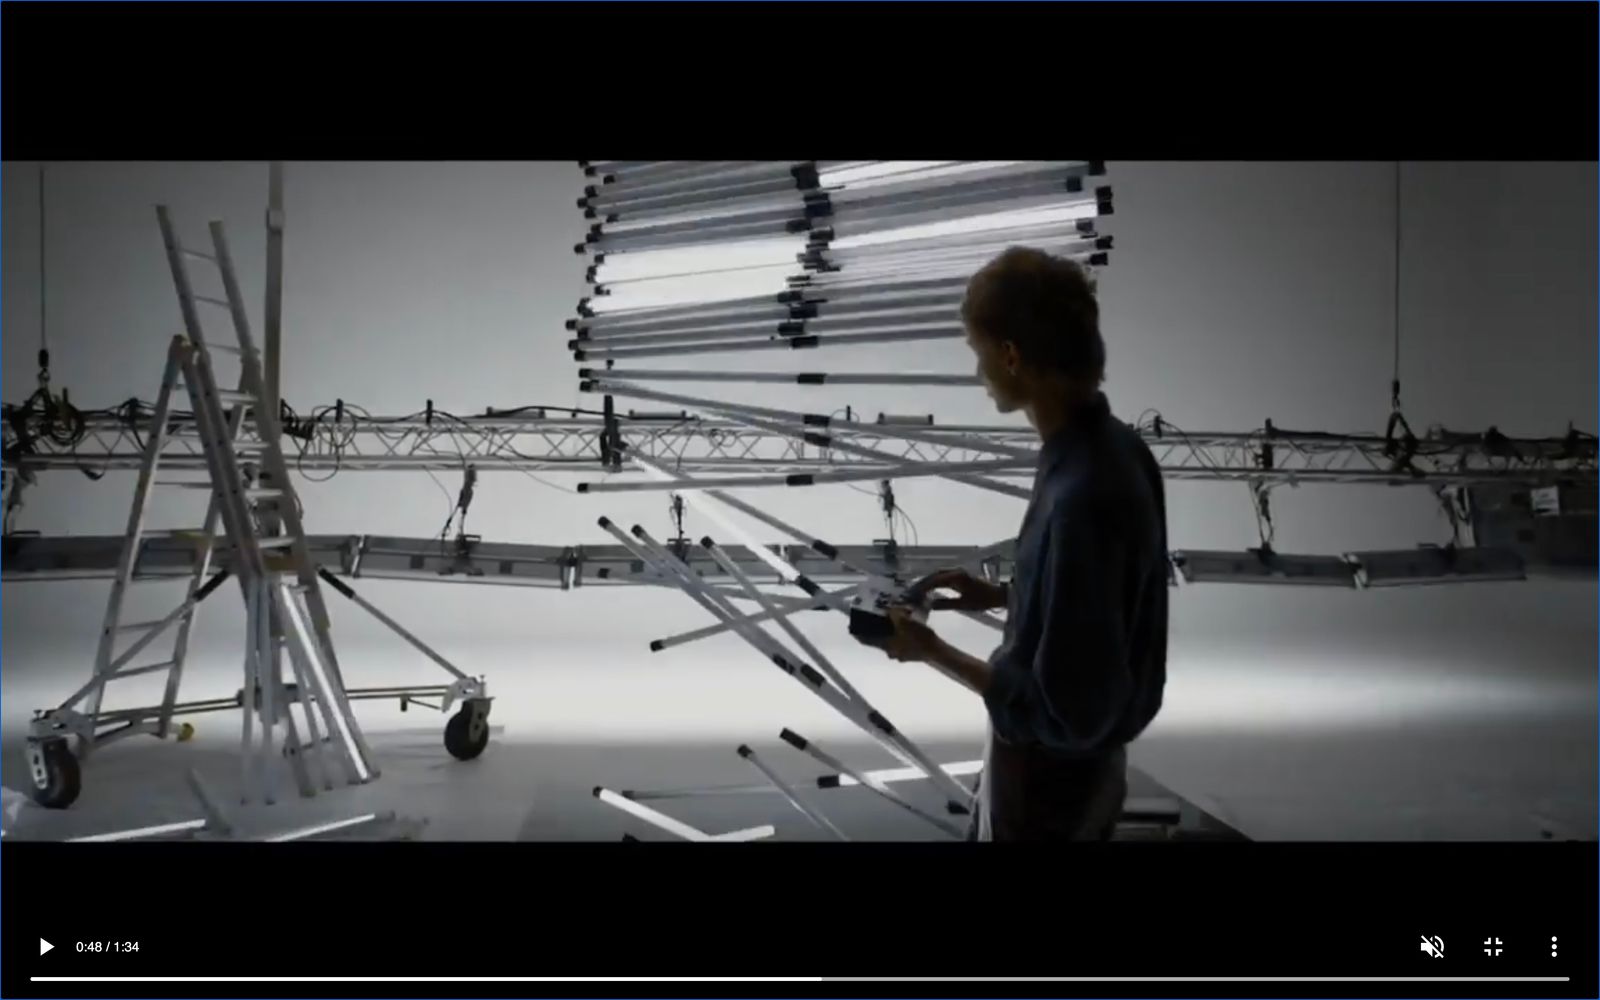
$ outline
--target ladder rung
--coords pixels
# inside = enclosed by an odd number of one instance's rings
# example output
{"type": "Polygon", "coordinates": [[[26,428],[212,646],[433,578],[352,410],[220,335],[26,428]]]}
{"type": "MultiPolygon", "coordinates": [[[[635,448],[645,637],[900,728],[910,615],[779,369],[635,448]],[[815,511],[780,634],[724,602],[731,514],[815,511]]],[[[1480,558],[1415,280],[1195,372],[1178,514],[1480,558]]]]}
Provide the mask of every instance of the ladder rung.
{"type": "MultiPolygon", "coordinates": [[[[245,348],[237,345],[223,344],[212,344],[208,342],[204,346],[207,351],[221,351],[241,355],[247,353],[245,348]]],[[[249,348],[249,353],[254,353],[254,347],[249,348]]]]}
{"type": "Polygon", "coordinates": [[[107,679],[117,679],[155,672],[160,670],[169,669],[177,665],[175,659],[158,663],[144,665],[137,667],[120,669],[107,679]]]}
{"type": "Polygon", "coordinates": [[[217,394],[219,401],[228,404],[248,403],[252,404],[256,403],[256,397],[247,391],[233,390],[222,390],[218,389],[217,394]]]}
{"type": "Polygon", "coordinates": [[[159,487],[185,488],[192,489],[213,489],[211,481],[187,480],[156,480],[153,485],[159,487]]]}
{"type": "Polygon", "coordinates": [[[274,537],[266,537],[258,539],[258,547],[265,549],[281,549],[291,547],[298,539],[294,536],[276,536],[274,537]]]}
{"type": "Polygon", "coordinates": [[[196,295],[192,296],[195,301],[228,309],[232,308],[231,303],[224,299],[220,299],[209,296],[196,295]]]}
{"type": "Polygon", "coordinates": [[[173,529],[147,529],[141,532],[141,538],[146,539],[188,540],[203,541],[207,536],[207,532],[201,528],[177,528],[173,529]]]}
{"type": "Polygon", "coordinates": [[[243,491],[246,499],[252,501],[264,499],[276,499],[285,497],[287,495],[286,490],[270,488],[260,488],[258,489],[247,489],[243,491]]]}
{"type": "Polygon", "coordinates": [[[167,620],[150,621],[118,624],[115,628],[116,631],[143,631],[167,624],[167,620]]]}
{"type": "Polygon", "coordinates": [[[184,248],[180,248],[180,253],[186,256],[198,259],[215,262],[217,258],[212,254],[201,251],[184,248]]]}

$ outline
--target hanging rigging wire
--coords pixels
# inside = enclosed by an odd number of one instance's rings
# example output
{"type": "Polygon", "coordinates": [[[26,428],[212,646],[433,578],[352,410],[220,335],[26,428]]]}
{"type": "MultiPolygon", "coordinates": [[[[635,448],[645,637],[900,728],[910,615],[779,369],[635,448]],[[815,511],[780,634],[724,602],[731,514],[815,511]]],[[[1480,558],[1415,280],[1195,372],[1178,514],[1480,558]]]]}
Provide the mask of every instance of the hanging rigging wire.
{"type": "MultiPolygon", "coordinates": [[[[39,165],[39,264],[40,272],[39,305],[40,310],[37,388],[21,405],[7,405],[4,412],[5,444],[3,448],[3,459],[7,465],[16,466],[23,458],[36,452],[36,443],[42,441],[73,453],[87,433],[87,416],[71,404],[69,394],[64,389],[58,394],[52,392],[48,332],[46,254],[47,242],[47,214],[45,165],[39,165]]],[[[104,473],[79,465],[80,471],[90,479],[99,480],[104,473]]]]}
{"type": "Polygon", "coordinates": [[[40,280],[39,306],[40,312],[40,345],[39,360],[41,371],[41,383],[48,382],[47,298],[45,293],[47,284],[46,259],[46,212],[45,189],[45,166],[42,162],[39,166],[39,258],[40,280]]]}
{"type": "Polygon", "coordinates": [[[1386,424],[1384,454],[1391,459],[1394,470],[1418,472],[1412,465],[1412,459],[1417,455],[1419,442],[1402,412],[1400,368],[1401,350],[1401,326],[1402,176],[1401,160],[1394,163],[1394,258],[1392,304],[1393,314],[1393,359],[1391,389],[1391,413],[1386,424]]]}
{"type": "Polygon", "coordinates": [[[1393,315],[1392,325],[1393,333],[1393,360],[1391,390],[1391,403],[1393,412],[1398,413],[1401,409],[1400,394],[1401,332],[1402,208],[1402,163],[1396,160],[1394,168],[1394,258],[1392,303],[1393,315]]]}

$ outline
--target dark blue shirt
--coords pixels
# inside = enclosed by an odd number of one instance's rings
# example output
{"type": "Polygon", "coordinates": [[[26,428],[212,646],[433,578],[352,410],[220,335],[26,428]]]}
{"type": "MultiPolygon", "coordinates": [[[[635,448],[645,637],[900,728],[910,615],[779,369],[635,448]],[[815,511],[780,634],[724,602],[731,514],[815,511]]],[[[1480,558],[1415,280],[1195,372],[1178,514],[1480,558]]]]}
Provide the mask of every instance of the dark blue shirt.
{"type": "Polygon", "coordinates": [[[998,798],[1030,794],[1025,786],[1048,780],[1052,761],[1064,766],[1113,753],[1138,736],[1158,713],[1164,689],[1168,618],[1168,570],[1163,486],[1158,465],[1136,430],[1114,418],[1101,394],[1062,430],[1043,443],[1031,500],[1020,528],[1003,641],[991,656],[992,678],[985,696],[993,737],[984,783],[986,807],[999,812],[1022,807],[998,798]],[[1006,762],[1033,775],[1026,781],[991,772],[1006,762]]]}

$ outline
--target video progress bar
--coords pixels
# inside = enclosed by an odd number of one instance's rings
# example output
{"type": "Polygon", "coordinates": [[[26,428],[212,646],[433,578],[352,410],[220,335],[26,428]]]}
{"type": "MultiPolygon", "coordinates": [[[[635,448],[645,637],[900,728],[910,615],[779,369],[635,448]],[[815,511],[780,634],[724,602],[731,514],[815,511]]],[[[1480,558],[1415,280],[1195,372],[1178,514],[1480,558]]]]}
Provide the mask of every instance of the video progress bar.
{"type": "Polygon", "coordinates": [[[32,976],[28,981],[39,983],[299,983],[454,982],[474,983],[505,982],[815,982],[825,981],[819,976],[788,977],[577,976],[32,976]]]}
{"type": "Polygon", "coordinates": [[[1563,983],[1572,981],[1570,976],[1188,976],[1068,976],[1046,977],[827,977],[824,981],[877,982],[1036,982],[1163,983],[1337,983],[1373,982],[1394,983],[1563,983]]]}
{"type": "Polygon", "coordinates": [[[30,983],[274,983],[461,982],[474,983],[499,982],[937,982],[989,982],[1270,983],[1571,983],[1570,976],[1134,976],[982,977],[678,977],[564,976],[31,976],[30,983]]]}

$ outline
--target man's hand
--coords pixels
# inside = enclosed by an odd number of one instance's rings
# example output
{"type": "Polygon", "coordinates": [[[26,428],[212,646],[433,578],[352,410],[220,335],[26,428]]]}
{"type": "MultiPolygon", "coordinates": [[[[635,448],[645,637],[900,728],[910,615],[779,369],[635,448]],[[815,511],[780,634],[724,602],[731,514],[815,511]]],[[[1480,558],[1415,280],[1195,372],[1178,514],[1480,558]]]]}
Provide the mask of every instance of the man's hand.
{"type": "Polygon", "coordinates": [[[895,631],[884,650],[891,659],[904,662],[917,661],[927,663],[981,696],[988,688],[991,672],[987,661],[977,659],[947,643],[928,627],[912,618],[908,608],[896,606],[888,608],[888,617],[895,631]]]}
{"type": "Polygon", "coordinates": [[[942,639],[926,625],[911,618],[909,609],[892,605],[886,612],[895,632],[884,649],[890,658],[902,662],[933,662],[940,658],[946,647],[942,639]]]}
{"type": "Polygon", "coordinates": [[[952,568],[934,572],[913,583],[908,589],[907,596],[913,600],[919,600],[932,591],[940,589],[954,590],[958,596],[953,598],[935,598],[929,606],[931,610],[951,610],[984,611],[1005,607],[1007,595],[1003,586],[982,579],[962,569],[952,568]]]}

